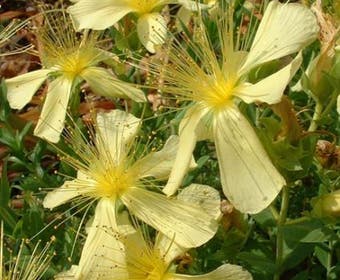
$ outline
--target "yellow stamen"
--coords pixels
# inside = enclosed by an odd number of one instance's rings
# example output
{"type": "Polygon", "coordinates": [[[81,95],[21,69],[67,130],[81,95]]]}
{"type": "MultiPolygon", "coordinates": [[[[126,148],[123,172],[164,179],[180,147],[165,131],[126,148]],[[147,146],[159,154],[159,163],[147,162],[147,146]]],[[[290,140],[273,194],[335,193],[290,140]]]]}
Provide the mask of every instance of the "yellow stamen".
{"type": "Polygon", "coordinates": [[[125,169],[122,165],[118,166],[110,165],[106,169],[99,170],[92,175],[96,183],[96,187],[94,195],[98,197],[104,197],[111,198],[115,199],[115,198],[120,196],[125,191],[129,188],[135,185],[136,178],[132,172],[125,169]]]}
{"type": "Polygon", "coordinates": [[[46,23],[43,27],[38,30],[38,35],[41,45],[42,62],[45,67],[55,69],[58,73],[66,76],[72,79],[78,75],[86,68],[98,64],[102,59],[102,57],[96,46],[98,34],[94,32],[90,34],[86,33],[80,36],[73,28],[70,18],[62,12],[54,12],[46,13],[45,17],[46,23]]]}
{"type": "Polygon", "coordinates": [[[215,79],[210,82],[206,87],[202,87],[201,90],[193,92],[193,99],[199,102],[203,102],[206,106],[212,109],[220,109],[230,105],[232,99],[233,93],[235,86],[234,80],[227,80],[223,78],[215,79]]]}
{"type": "Polygon", "coordinates": [[[66,54],[61,54],[58,61],[56,61],[55,66],[55,67],[65,75],[71,77],[69,78],[73,78],[80,74],[84,69],[94,64],[94,61],[97,55],[94,51],[94,48],[91,52],[91,49],[82,49],[80,48],[72,53],[66,54]]]}
{"type": "Polygon", "coordinates": [[[148,280],[164,280],[166,277],[166,272],[168,267],[164,261],[159,254],[159,250],[150,250],[143,260],[142,261],[145,272],[145,279],[148,280]]]}

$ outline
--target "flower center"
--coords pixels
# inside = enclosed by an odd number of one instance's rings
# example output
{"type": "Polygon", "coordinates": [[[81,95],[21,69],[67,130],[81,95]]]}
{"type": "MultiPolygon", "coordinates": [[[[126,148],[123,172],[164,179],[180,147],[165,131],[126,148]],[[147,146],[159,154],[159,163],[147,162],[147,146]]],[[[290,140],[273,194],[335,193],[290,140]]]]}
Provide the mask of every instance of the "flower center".
{"type": "Polygon", "coordinates": [[[59,61],[55,64],[55,66],[62,74],[71,78],[75,78],[77,76],[86,68],[94,64],[96,59],[96,54],[90,50],[85,50],[80,49],[68,54],[64,54],[63,56],[59,57],[59,61]]]}
{"type": "Polygon", "coordinates": [[[134,185],[136,181],[135,176],[130,172],[121,166],[108,166],[105,170],[101,172],[97,172],[94,178],[96,182],[95,191],[95,196],[100,197],[112,198],[114,199],[119,196],[130,187],[134,185]]]}
{"type": "Polygon", "coordinates": [[[150,257],[149,263],[151,268],[150,269],[148,272],[148,274],[145,279],[148,280],[163,280],[167,278],[166,275],[167,266],[162,258],[161,259],[158,253],[157,255],[155,251],[154,254],[154,255],[150,257]]]}
{"type": "Polygon", "coordinates": [[[197,94],[196,99],[204,103],[209,107],[213,109],[218,109],[223,108],[230,105],[235,87],[236,83],[234,79],[227,79],[221,78],[219,79],[215,79],[209,82],[204,86],[202,88],[197,94]]]}

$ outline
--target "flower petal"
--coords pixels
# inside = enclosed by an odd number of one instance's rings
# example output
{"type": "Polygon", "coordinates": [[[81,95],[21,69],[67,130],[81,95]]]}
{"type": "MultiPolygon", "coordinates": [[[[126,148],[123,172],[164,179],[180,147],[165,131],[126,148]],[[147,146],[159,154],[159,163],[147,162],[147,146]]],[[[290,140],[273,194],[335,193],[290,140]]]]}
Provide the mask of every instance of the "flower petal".
{"type": "Polygon", "coordinates": [[[198,206],[212,217],[217,220],[221,215],[220,206],[220,196],[217,190],[209,186],[205,185],[196,184],[192,184],[185,188],[177,195],[177,199],[186,202],[193,203],[198,206]]]}
{"type": "Polygon", "coordinates": [[[71,201],[73,199],[78,196],[86,194],[89,190],[88,185],[90,186],[94,184],[94,182],[90,180],[84,181],[86,180],[82,180],[77,179],[70,181],[66,181],[62,186],[48,193],[45,197],[43,202],[43,206],[46,208],[52,209],[58,206],[71,201]]]}
{"type": "Polygon", "coordinates": [[[179,32],[183,31],[183,26],[189,26],[190,21],[193,15],[193,12],[182,6],[183,7],[180,7],[176,15],[176,27],[179,32]]]}
{"type": "Polygon", "coordinates": [[[275,73],[263,79],[255,84],[249,84],[251,83],[244,84],[236,89],[236,95],[241,98],[244,102],[248,103],[259,102],[265,102],[269,104],[274,104],[280,102],[281,98],[286,87],[299,68],[302,62],[302,57],[301,52],[293,61],[282,69],[275,73]]]}
{"type": "Polygon", "coordinates": [[[10,107],[14,109],[22,109],[32,98],[34,94],[39,88],[42,84],[47,78],[51,70],[45,69],[41,69],[43,70],[38,70],[34,71],[6,80],[7,92],[7,97],[10,107]]]}
{"type": "Polygon", "coordinates": [[[180,124],[179,140],[179,144],[178,149],[174,163],[167,184],[163,189],[163,192],[168,195],[174,194],[179,187],[185,175],[189,168],[192,158],[192,154],[195,147],[198,136],[195,130],[198,126],[202,118],[206,113],[200,106],[192,106],[186,113],[180,124]]]}
{"type": "Polygon", "coordinates": [[[168,177],[171,170],[173,166],[173,163],[175,159],[178,146],[179,140],[178,136],[172,135],[166,142],[162,150],[155,152],[150,153],[146,156],[135,163],[132,168],[136,169],[138,173],[140,178],[149,177],[154,177],[158,179],[163,179],[168,177]]]}
{"type": "Polygon", "coordinates": [[[125,237],[124,242],[126,249],[126,260],[127,264],[126,268],[128,272],[129,277],[125,279],[147,279],[146,272],[153,268],[153,267],[157,267],[154,261],[158,262],[161,266],[163,264],[163,260],[157,260],[154,258],[155,252],[150,243],[150,239],[144,237],[140,228],[135,234],[131,234],[125,237]]]}
{"type": "Polygon", "coordinates": [[[78,0],[77,3],[69,7],[67,10],[71,15],[74,22],[77,30],[82,29],[87,29],[102,30],[107,28],[113,25],[126,15],[134,10],[129,4],[128,6],[128,1],[122,0],[102,0],[98,1],[88,0],[78,0]]]}
{"type": "Polygon", "coordinates": [[[72,265],[70,269],[66,271],[61,272],[54,276],[56,280],[76,280],[75,276],[76,272],[77,274],[78,266],[74,265],[72,265]]]}
{"type": "Polygon", "coordinates": [[[119,228],[116,217],[115,201],[108,199],[100,199],[95,210],[95,215],[83,248],[80,260],[75,275],[77,279],[104,279],[107,277],[114,279],[128,279],[126,271],[124,245],[120,240],[121,236],[117,229],[119,228]]]}
{"type": "Polygon", "coordinates": [[[146,100],[145,96],[142,90],[137,88],[133,85],[126,82],[120,80],[114,77],[105,69],[98,67],[88,67],[79,74],[90,86],[94,93],[104,96],[108,97],[129,98],[137,102],[145,102],[146,100]]]}
{"type": "Polygon", "coordinates": [[[188,279],[207,280],[249,280],[253,279],[250,273],[240,266],[237,265],[225,264],[215,270],[209,273],[201,275],[197,275],[191,276],[193,275],[174,274],[170,276],[170,275],[166,278],[169,280],[186,280],[188,279]]]}
{"type": "Polygon", "coordinates": [[[212,7],[215,5],[216,1],[214,0],[209,1],[205,1],[202,3],[197,2],[199,1],[182,0],[178,0],[179,5],[180,4],[186,9],[190,11],[198,11],[203,9],[207,9],[212,7]],[[206,3],[208,4],[205,4],[206,3]]]}
{"type": "Polygon", "coordinates": [[[132,214],[146,223],[150,225],[170,238],[174,238],[174,242],[178,243],[181,246],[188,248],[193,248],[203,244],[213,237],[217,229],[217,222],[208,215],[193,204],[189,204],[178,200],[170,199],[160,194],[139,188],[130,188],[129,191],[125,192],[121,198],[124,203],[132,214]]]}
{"type": "Polygon", "coordinates": [[[113,110],[106,113],[98,113],[97,116],[97,147],[99,150],[99,154],[110,154],[110,159],[119,161],[122,155],[125,155],[127,151],[126,150],[129,146],[137,133],[140,123],[140,119],[135,117],[130,114],[120,110],[113,110]]]}
{"type": "Polygon", "coordinates": [[[319,28],[317,24],[316,18],[312,12],[306,7],[300,4],[294,3],[282,4],[275,0],[270,2],[267,7],[258,29],[245,64],[244,64],[239,72],[244,73],[257,66],[264,63],[293,53],[297,52],[317,38],[319,28]]]}
{"type": "Polygon", "coordinates": [[[181,246],[174,242],[174,238],[170,238],[163,234],[159,232],[157,235],[154,248],[158,250],[164,261],[164,263],[168,265],[175,260],[175,259],[183,254],[189,250],[189,248],[185,248],[181,246]]]}
{"type": "MultiPolygon", "coordinates": [[[[207,213],[216,220],[220,217],[221,213],[220,208],[220,196],[218,191],[209,186],[196,184],[192,184],[184,189],[176,196],[178,200],[194,204],[207,213]]],[[[160,255],[164,257],[165,264],[170,264],[174,259],[182,254],[188,250],[179,245],[173,240],[161,233],[158,233],[156,240],[155,247],[160,250],[160,255]]]]}
{"type": "Polygon", "coordinates": [[[64,124],[68,102],[71,94],[71,90],[73,81],[69,79],[63,77],[59,77],[50,83],[49,87],[40,117],[34,131],[34,135],[47,140],[53,143],[55,143],[59,141],[61,133],[64,127],[64,124]]]}
{"type": "Polygon", "coordinates": [[[160,45],[164,43],[167,32],[167,26],[166,22],[164,18],[161,14],[157,13],[151,13],[149,14],[145,14],[138,19],[137,26],[137,31],[139,38],[141,42],[148,51],[155,54],[155,45],[160,45]]]}
{"type": "Polygon", "coordinates": [[[229,108],[228,110],[221,112],[216,119],[216,123],[214,128],[216,148],[224,194],[239,211],[247,213],[258,213],[268,206],[276,197],[285,183],[285,180],[275,168],[252,127],[242,114],[235,108],[229,108]]]}

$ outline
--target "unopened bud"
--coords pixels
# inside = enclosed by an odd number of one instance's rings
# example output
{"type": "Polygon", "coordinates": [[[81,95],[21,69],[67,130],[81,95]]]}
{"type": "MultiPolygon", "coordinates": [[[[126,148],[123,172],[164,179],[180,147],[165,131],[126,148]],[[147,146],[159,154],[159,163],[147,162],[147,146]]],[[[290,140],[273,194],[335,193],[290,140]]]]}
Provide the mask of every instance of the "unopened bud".
{"type": "Polygon", "coordinates": [[[340,217],[340,190],[338,190],[331,193],[324,195],[321,196],[312,200],[313,207],[313,211],[312,212],[315,216],[320,217],[340,217]]]}

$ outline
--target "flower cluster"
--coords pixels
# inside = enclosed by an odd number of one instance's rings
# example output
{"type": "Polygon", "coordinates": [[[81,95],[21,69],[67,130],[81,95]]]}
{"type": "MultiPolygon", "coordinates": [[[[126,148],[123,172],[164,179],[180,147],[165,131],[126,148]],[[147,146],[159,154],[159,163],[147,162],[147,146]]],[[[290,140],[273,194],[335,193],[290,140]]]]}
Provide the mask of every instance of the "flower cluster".
{"type": "Polygon", "coordinates": [[[223,193],[236,209],[244,213],[258,213],[270,205],[287,182],[272,161],[251,123],[240,109],[241,104],[276,104],[280,101],[286,87],[302,63],[302,49],[316,38],[318,31],[317,19],[309,9],[297,3],[282,4],[275,0],[268,3],[255,34],[250,26],[249,36],[241,38],[233,21],[233,9],[222,1],[214,6],[214,22],[217,32],[214,43],[204,22],[204,12],[216,3],[203,4],[186,0],[76,0],[66,11],[51,11],[44,14],[46,23],[36,32],[40,42],[40,57],[43,68],[6,80],[7,96],[11,108],[20,110],[29,103],[35,93],[47,81],[46,96],[34,134],[52,143],[57,143],[62,135],[72,151],[72,155],[60,149],[61,159],[77,171],[76,178],[67,178],[63,185],[47,194],[43,202],[44,207],[51,209],[68,203],[94,210],[94,214],[87,224],[85,244],[78,264],[58,275],[56,279],[143,279],[147,280],[218,279],[252,280],[251,274],[236,264],[224,264],[207,274],[191,276],[178,273],[174,260],[192,248],[196,248],[208,242],[217,233],[220,217],[220,194],[212,187],[194,184],[179,190],[188,171],[196,166],[193,154],[196,142],[210,139],[215,145],[223,193]],[[167,62],[149,62],[150,69],[161,81],[158,90],[165,95],[172,95],[185,104],[177,135],[171,135],[161,149],[150,151],[140,143],[138,136],[143,119],[120,109],[96,113],[89,136],[82,133],[80,128],[65,128],[70,100],[79,96],[81,83],[85,82],[96,95],[112,98],[129,99],[140,104],[147,100],[140,87],[119,79],[107,66],[115,58],[99,45],[100,31],[116,24],[131,12],[141,44],[150,52],[165,51],[167,62]],[[167,24],[161,9],[169,4],[178,4],[197,13],[193,27],[193,40],[183,34],[182,41],[167,31],[167,24]],[[283,60],[277,70],[255,81],[250,75],[262,66],[294,53],[295,58],[283,60]],[[144,228],[154,229],[150,235],[144,228]]]}

